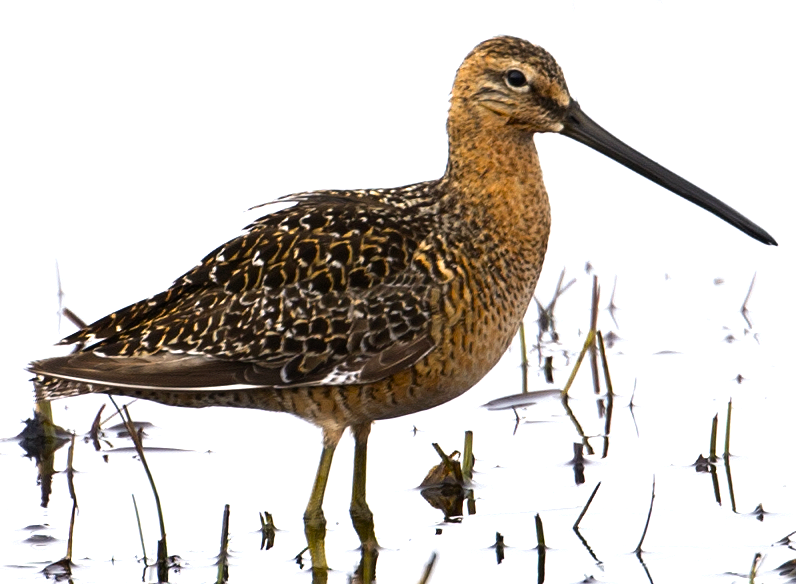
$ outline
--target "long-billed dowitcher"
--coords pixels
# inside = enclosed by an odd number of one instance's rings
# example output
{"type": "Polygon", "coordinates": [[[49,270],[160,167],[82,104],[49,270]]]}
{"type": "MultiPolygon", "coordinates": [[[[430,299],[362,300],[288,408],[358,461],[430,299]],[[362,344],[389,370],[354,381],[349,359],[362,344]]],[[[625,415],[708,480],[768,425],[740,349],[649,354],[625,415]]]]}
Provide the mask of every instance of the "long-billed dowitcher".
{"type": "Polygon", "coordinates": [[[219,247],[162,293],[119,310],[60,341],[88,345],[69,355],[31,363],[39,400],[95,392],[140,397],[165,404],[190,407],[227,406],[290,412],[323,428],[323,451],[304,521],[315,570],[326,570],[322,539],[326,526],[321,507],[333,453],[344,428],[351,427],[356,442],[351,516],[371,525],[359,537],[375,546],[370,512],[365,501],[366,447],[371,422],[430,408],[455,398],[476,384],[495,364],[508,347],[530,302],[544,259],[550,227],[550,209],[533,137],[536,132],[557,132],[585,144],[707,210],[764,244],[775,244],[773,237],[725,204],[628,147],[592,121],[571,97],[559,66],[545,50],[520,39],[500,36],[480,44],[466,57],[455,78],[448,117],[449,160],[441,179],[390,189],[306,192],[283,197],[292,207],[264,216],[246,228],[245,233],[219,247]]]}

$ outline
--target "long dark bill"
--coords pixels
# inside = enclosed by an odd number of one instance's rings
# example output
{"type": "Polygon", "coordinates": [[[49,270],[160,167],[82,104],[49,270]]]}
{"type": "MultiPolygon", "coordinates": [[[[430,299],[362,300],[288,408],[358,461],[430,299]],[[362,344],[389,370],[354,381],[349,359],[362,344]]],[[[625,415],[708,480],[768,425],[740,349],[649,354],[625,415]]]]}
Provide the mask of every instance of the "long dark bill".
{"type": "Polygon", "coordinates": [[[712,213],[756,240],[769,245],[778,245],[773,237],[760,227],[721,201],[633,149],[612,135],[587,116],[576,101],[572,100],[564,126],[560,133],[582,143],[614,160],[650,180],[712,213]]]}

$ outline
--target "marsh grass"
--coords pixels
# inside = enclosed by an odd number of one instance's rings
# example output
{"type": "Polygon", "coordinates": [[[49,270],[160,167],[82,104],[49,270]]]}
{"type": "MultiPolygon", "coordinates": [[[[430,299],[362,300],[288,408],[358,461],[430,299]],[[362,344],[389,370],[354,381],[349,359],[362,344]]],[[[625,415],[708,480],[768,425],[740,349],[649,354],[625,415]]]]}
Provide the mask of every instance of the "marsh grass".
{"type": "Polygon", "coordinates": [[[146,459],[143,446],[142,435],[139,431],[137,431],[128,410],[127,405],[122,406],[121,410],[111,395],[109,397],[120,416],[129,435],[133,442],[136,451],[143,466],[151,487],[155,501],[160,529],[161,538],[158,542],[156,564],[157,577],[159,582],[168,582],[170,563],[167,548],[166,531],[161,502],[154,479],[146,459]]]}

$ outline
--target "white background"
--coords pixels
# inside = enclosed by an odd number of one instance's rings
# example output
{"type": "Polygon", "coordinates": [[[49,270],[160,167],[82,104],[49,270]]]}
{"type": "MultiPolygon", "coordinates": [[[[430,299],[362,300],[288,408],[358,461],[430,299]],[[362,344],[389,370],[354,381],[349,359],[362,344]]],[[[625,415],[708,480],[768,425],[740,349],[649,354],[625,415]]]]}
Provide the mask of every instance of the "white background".
{"type": "MultiPolygon", "coordinates": [[[[629,144],[722,199],[767,229],[781,246],[767,248],[589,149],[557,135],[536,138],[553,207],[553,232],[540,290],[548,298],[562,266],[580,267],[588,260],[607,278],[619,275],[618,302],[627,318],[642,319],[668,302],[660,290],[665,274],[674,274],[681,287],[660,334],[686,328],[713,300],[688,295],[688,289],[705,290],[719,276],[733,286],[730,301],[739,306],[754,272],[753,321],[767,337],[765,364],[770,374],[781,365],[780,384],[792,388],[794,178],[794,15],[789,2],[500,2],[279,4],[160,2],[5,2],[0,7],[0,299],[3,327],[0,342],[4,408],[0,408],[0,436],[14,436],[31,410],[26,362],[54,354],[51,344],[74,329],[58,316],[56,261],[68,307],[88,321],[157,292],[257,216],[244,210],[283,194],[312,189],[390,187],[438,177],[445,168],[447,99],[457,66],[474,44],[501,33],[523,37],[548,49],[562,66],[571,92],[590,116],[629,144]]],[[[314,440],[315,429],[294,424],[290,429],[314,440]]]]}

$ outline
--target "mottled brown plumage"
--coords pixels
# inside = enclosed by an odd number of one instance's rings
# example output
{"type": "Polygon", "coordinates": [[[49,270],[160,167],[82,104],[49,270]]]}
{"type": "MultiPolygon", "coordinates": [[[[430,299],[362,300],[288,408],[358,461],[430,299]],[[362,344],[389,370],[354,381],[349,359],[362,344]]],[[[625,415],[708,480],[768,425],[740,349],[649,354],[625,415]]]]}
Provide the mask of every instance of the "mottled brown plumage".
{"type": "Polygon", "coordinates": [[[113,313],[63,340],[63,344],[83,343],[88,345],[74,355],[33,363],[39,395],[49,398],[95,391],[143,397],[179,406],[234,405],[292,412],[336,433],[349,425],[426,409],[460,395],[489,371],[508,346],[531,299],[547,245],[551,214],[530,132],[559,129],[570,102],[562,74],[552,58],[541,49],[516,39],[500,38],[484,43],[462,65],[454,88],[449,119],[450,161],[442,179],[395,189],[304,193],[283,198],[294,206],[259,218],[239,237],[218,248],[165,292],[113,313]],[[538,94],[512,90],[504,80],[505,70],[519,66],[534,76],[538,94]]]}
{"type": "MultiPolygon", "coordinates": [[[[218,248],[164,292],[113,313],[61,341],[88,345],[71,355],[31,363],[39,398],[48,399],[91,392],[136,396],[171,405],[198,407],[221,405],[290,412],[323,427],[326,445],[305,520],[314,566],[325,570],[324,547],[311,544],[324,526],[320,504],[334,448],[344,427],[353,426],[357,445],[352,516],[370,518],[364,499],[365,446],[370,422],[434,407],[467,391],[492,368],[509,345],[530,302],[542,266],[550,229],[550,208],[532,135],[538,132],[558,132],[585,143],[711,211],[763,242],[774,243],[769,235],[725,205],[622,144],[591,121],[569,95],[561,70],[547,51],[518,39],[503,36],[482,43],[462,62],[453,87],[448,123],[449,161],[442,179],[394,189],[300,193],[283,198],[294,206],[260,218],[240,236],[218,248]]],[[[362,541],[375,543],[371,528],[362,541]]]]}

